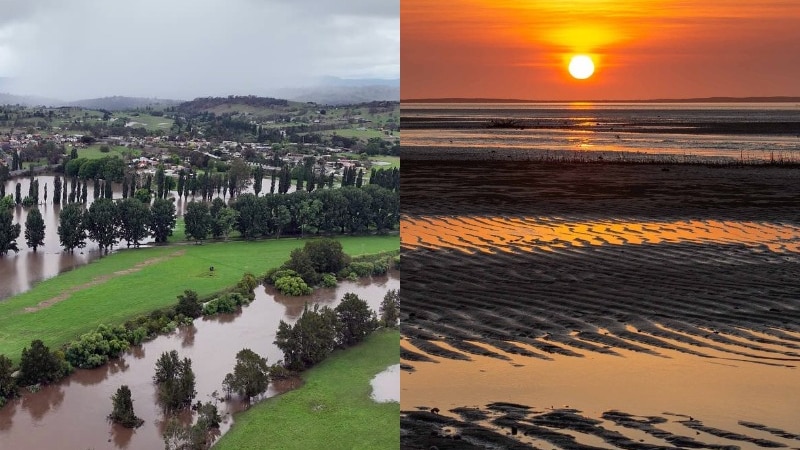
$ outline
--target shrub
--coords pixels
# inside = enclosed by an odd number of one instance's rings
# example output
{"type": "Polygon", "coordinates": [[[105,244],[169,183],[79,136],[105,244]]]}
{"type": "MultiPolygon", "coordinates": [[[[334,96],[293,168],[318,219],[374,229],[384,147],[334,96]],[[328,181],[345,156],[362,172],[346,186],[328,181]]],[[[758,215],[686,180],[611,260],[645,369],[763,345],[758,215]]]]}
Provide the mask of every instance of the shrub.
{"type": "Polygon", "coordinates": [[[337,285],[337,280],[336,278],[333,274],[327,273],[322,275],[322,285],[329,288],[332,287],[336,287],[337,285]]]}
{"type": "Polygon", "coordinates": [[[72,368],[67,361],[65,361],[63,353],[57,351],[52,353],[47,346],[45,346],[41,340],[34,340],[31,344],[30,348],[24,348],[22,352],[19,371],[18,384],[23,386],[41,383],[47,383],[61,379],[70,372],[72,368]]]}
{"type": "Polygon", "coordinates": [[[178,295],[178,304],[175,309],[177,314],[182,314],[187,317],[196,318],[202,314],[202,306],[199,301],[197,293],[192,290],[185,290],[184,294],[178,295]]]}
{"type": "Polygon", "coordinates": [[[300,276],[284,276],[276,280],[275,286],[282,294],[294,296],[307,295],[311,294],[312,290],[300,276]]]}
{"type": "Polygon", "coordinates": [[[359,277],[366,277],[372,275],[374,268],[374,264],[370,262],[354,262],[350,264],[349,269],[359,277]]]}
{"type": "Polygon", "coordinates": [[[299,277],[299,274],[295,271],[291,269],[275,269],[268,272],[268,282],[274,285],[278,279],[289,276],[299,277]]]}
{"type": "Polygon", "coordinates": [[[391,257],[386,257],[374,262],[373,265],[372,275],[383,275],[387,273],[390,267],[391,263],[391,257]]]}

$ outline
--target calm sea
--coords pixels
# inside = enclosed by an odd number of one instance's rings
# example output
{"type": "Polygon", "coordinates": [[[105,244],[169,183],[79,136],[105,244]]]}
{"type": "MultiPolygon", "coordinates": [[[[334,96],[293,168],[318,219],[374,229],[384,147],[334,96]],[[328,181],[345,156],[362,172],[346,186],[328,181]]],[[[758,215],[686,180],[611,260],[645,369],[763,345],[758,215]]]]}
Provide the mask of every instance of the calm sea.
{"type": "Polygon", "coordinates": [[[421,146],[443,148],[514,148],[552,152],[594,152],[608,156],[634,154],[671,156],[680,159],[726,158],[752,160],[800,161],[800,103],[525,103],[479,104],[455,103],[417,103],[402,106],[403,146],[421,146]]]}

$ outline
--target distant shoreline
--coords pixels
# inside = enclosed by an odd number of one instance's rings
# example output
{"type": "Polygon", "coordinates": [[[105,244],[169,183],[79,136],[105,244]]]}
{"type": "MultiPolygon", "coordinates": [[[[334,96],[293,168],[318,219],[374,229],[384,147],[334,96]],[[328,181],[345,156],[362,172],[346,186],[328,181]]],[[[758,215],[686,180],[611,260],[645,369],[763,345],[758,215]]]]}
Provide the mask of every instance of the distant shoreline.
{"type": "Polygon", "coordinates": [[[627,100],[548,100],[514,99],[486,98],[429,98],[401,99],[401,104],[406,103],[800,103],[800,96],[770,96],[768,97],[717,97],[695,98],[671,99],[649,99],[627,100]]]}

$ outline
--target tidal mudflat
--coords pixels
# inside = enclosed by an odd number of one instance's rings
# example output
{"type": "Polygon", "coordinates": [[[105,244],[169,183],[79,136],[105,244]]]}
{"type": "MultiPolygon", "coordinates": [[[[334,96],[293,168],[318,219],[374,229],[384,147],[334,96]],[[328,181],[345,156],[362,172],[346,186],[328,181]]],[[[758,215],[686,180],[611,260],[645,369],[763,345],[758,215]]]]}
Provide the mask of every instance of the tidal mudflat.
{"type": "Polygon", "coordinates": [[[800,276],[800,197],[800,170],[792,166],[717,164],[635,163],[526,161],[530,155],[516,149],[464,156],[404,148],[402,241],[403,264],[401,365],[401,440],[403,448],[695,448],[800,448],[800,386],[796,370],[800,362],[800,299],[796,281],[800,276]]]}

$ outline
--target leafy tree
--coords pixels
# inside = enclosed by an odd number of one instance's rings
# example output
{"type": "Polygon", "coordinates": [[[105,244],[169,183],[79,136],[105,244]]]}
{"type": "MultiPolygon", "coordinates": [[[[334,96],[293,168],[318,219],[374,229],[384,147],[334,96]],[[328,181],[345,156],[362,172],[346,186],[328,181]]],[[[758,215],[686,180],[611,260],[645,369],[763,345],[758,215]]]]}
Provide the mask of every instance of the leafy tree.
{"type": "Polygon", "coordinates": [[[92,203],[85,215],[85,219],[86,229],[90,238],[98,243],[101,249],[106,251],[115,245],[118,241],[120,225],[120,218],[118,210],[115,203],[110,199],[99,199],[92,203]]]}
{"type": "Polygon", "coordinates": [[[54,180],[53,202],[56,206],[61,203],[62,191],[62,179],[60,176],[56,176],[54,180]]]}
{"type": "Polygon", "coordinates": [[[248,399],[263,393],[267,390],[269,379],[269,369],[266,358],[263,358],[251,350],[246,348],[238,352],[236,356],[236,364],[233,372],[226,375],[224,385],[228,392],[235,392],[248,399]]]}
{"type": "Polygon", "coordinates": [[[292,296],[311,295],[312,290],[302,278],[298,276],[285,276],[278,278],[275,282],[275,286],[282,294],[292,296]]]}
{"type": "Polygon", "coordinates": [[[264,217],[264,208],[262,208],[262,203],[254,194],[243,194],[231,205],[238,213],[237,228],[243,238],[248,239],[254,238],[263,232],[263,226],[265,222],[264,217]]]}
{"type": "Polygon", "coordinates": [[[212,225],[211,229],[213,237],[218,238],[222,237],[227,238],[239,218],[239,212],[232,208],[226,207],[221,209],[218,213],[212,220],[212,225]]]}
{"type": "Polygon", "coordinates": [[[156,372],[153,378],[158,387],[158,399],[164,409],[168,411],[177,411],[190,405],[196,394],[195,387],[195,376],[191,366],[191,359],[187,358],[180,360],[177,351],[174,350],[162,353],[156,364],[156,372]]]}
{"type": "Polygon", "coordinates": [[[25,237],[27,246],[31,248],[36,252],[38,247],[44,245],[45,231],[45,224],[41,214],[38,208],[35,208],[30,210],[26,219],[25,228],[25,237]]]}
{"type": "Polygon", "coordinates": [[[14,398],[17,394],[17,380],[12,376],[14,369],[12,361],[4,355],[0,354],[0,407],[2,407],[8,399],[14,398]]]}
{"type": "Polygon", "coordinates": [[[145,422],[136,416],[133,409],[133,404],[131,396],[131,391],[127,385],[122,385],[112,397],[113,410],[109,417],[112,421],[128,428],[135,428],[140,426],[145,422]]]}
{"type": "Polygon", "coordinates": [[[22,203],[21,190],[21,183],[17,182],[15,188],[15,201],[16,205],[20,205],[22,203]]]}
{"type": "Polygon", "coordinates": [[[346,347],[352,346],[362,341],[373,331],[377,328],[377,321],[367,302],[352,293],[346,293],[340,303],[334,310],[338,318],[337,331],[337,340],[340,345],[346,347]]]}
{"type": "Polygon", "coordinates": [[[228,172],[229,179],[232,183],[232,189],[230,189],[231,197],[235,197],[243,190],[248,187],[250,180],[250,168],[242,158],[235,158],[231,163],[228,172]]]}
{"type": "Polygon", "coordinates": [[[211,225],[211,217],[208,206],[205,202],[193,202],[188,203],[184,216],[185,230],[186,237],[200,242],[206,239],[209,233],[211,225]]]}
{"type": "Polygon", "coordinates": [[[302,251],[307,254],[314,268],[317,273],[336,273],[345,268],[350,262],[349,256],[344,253],[341,243],[336,240],[328,238],[317,239],[307,242],[302,251]]]}
{"type": "Polygon", "coordinates": [[[320,275],[316,270],[313,262],[309,254],[301,248],[295,248],[290,253],[290,259],[281,267],[295,271],[306,284],[315,285],[319,282],[320,275]]]}
{"type": "Polygon", "coordinates": [[[117,203],[117,209],[120,222],[120,237],[126,241],[128,248],[132,244],[138,249],[140,241],[146,239],[149,235],[148,225],[150,224],[151,214],[148,206],[137,199],[133,198],[127,198],[117,203]]]}
{"type": "Polygon", "coordinates": [[[166,242],[168,237],[171,236],[176,223],[176,212],[174,203],[169,199],[158,199],[154,201],[150,211],[150,221],[149,226],[156,243],[162,243],[166,242]]]}
{"type": "Polygon", "coordinates": [[[291,223],[291,213],[288,207],[284,205],[280,205],[275,209],[275,214],[273,219],[275,224],[276,232],[276,239],[280,238],[282,232],[285,227],[291,223]]]}
{"type": "Polygon", "coordinates": [[[310,311],[307,304],[301,316],[292,327],[281,319],[274,343],[284,352],[284,363],[290,370],[304,370],[325,359],[332,351],[336,344],[336,326],[337,320],[335,312],[327,306],[321,308],[317,305],[310,311]]]}
{"type": "Polygon", "coordinates": [[[192,290],[185,290],[184,294],[178,295],[178,304],[175,309],[176,314],[182,314],[187,317],[196,318],[202,315],[202,305],[199,300],[197,293],[192,290]]]}
{"type": "Polygon", "coordinates": [[[151,201],[152,196],[150,190],[146,188],[143,188],[136,190],[133,195],[133,197],[139,200],[143,203],[149,205],[151,201]]]}
{"type": "Polygon", "coordinates": [[[259,164],[253,172],[253,180],[254,178],[253,184],[255,196],[258,196],[262,189],[264,175],[264,171],[263,167],[259,164]]]}
{"type": "Polygon", "coordinates": [[[11,212],[6,208],[0,208],[0,256],[5,254],[13,250],[15,253],[19,251],[16,241],[19,236],[21,229],[21,225],[13,223],[13,217],[11,212]]]}
{"type": "Polygon", "coordinates": [[[400,308],[400,304],[399,291],[395,289],[390,289],[385,295],[380,305],[379,310],[382,325],[388,327],[395,327],[398,325],[400,308]]]}
{"type": "Polygon", "coordinates": [[[81,207],[75,203],[70,203],[63,208],[60,214],[59,221],[58,233],[61,245],[66,251],[73,252],[75,248],[82,248],[85,246],[86,234],[81,207]]]}
{"type": "Polygon", "coordinates": [[[48,383],[60,379],[70,371],[69,365],[61,358],[42,343],[39,339],[32,341],[30,348],[23,348],[21,357],[18,380],[19,385],[26,386],[41,383],[48,383]]]}
{"type": "Polygon", "coordinates": [[[221,421],[217,407],[213,404],[209,402],[203,403],[199,402],[192,407],[198,411],[198,417],[197,422],[193,425],[189,424],[183,425],[178,418],[173,417],[168,420],[162,436],[164,440],[166,450],[204,450],[210,447],[211,441],[213,440],[212,431],[218,429],[221,421]]]}

